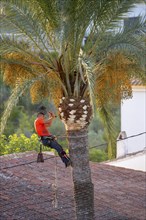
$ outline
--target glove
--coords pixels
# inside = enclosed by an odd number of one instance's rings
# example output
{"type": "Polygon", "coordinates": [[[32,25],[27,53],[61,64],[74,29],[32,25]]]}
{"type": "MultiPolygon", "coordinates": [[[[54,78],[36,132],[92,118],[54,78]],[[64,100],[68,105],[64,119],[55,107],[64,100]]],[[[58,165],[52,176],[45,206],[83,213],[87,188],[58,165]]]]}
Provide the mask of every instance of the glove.
{"type": "Polygon", "coordinates": [[[54,118],[58,116],[54,116],[56,115],[52,112],[49,112],[49,117],[54,118]]]}

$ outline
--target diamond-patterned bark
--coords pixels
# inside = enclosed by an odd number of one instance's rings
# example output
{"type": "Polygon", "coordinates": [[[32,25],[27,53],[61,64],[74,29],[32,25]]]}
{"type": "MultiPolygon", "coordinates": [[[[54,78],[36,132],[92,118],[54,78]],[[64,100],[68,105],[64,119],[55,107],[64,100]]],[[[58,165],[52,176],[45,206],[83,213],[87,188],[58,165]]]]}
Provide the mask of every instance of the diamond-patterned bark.
{"type": "Polygon", "coordinates": [[[59,114],[61,119],[64,123],[66,125],[66,129],[69,130],[78,130],[83,128],[89,125],[92,115],[92,108],[90,104],[90,102],[88,98],[77,98],[71,97],[65,98],[67,97],[62,97],[62,98],[60,101],[59,110],[59,114]]]}

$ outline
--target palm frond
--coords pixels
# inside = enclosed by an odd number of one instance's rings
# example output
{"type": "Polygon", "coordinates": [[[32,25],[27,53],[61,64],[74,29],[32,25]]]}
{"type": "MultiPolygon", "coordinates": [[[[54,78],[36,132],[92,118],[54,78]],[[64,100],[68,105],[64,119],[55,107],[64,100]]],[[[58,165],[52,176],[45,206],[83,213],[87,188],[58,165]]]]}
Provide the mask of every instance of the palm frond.
{"type": "Polygon", "coordinates": [[[117,134],[115,128],[116,128],[114,119],[112,114],[111,107],[110,109],[109,105],[103,105],[98,108],[98,109],[101,120],[104,126],[106,137],[107,137],[108,145],[107,149],[108,153],[108,158],[110,159],[114,157],[115,155],[114,156],[115,151],[114,153],[115,142],[115,138],[117,134]]]}
{"type": "Polygon", "coordinates": [[[102,105],[106,103],[108,103],[112,101],[112,103],[118,103],[123,99],[131,98],[132,94],[131,79],[139,77],[142,81],[145,77],[145,70],[139,63],[135,57],[136,56],[130,56],[129,58],[128,54],[123,53],[120,51],[112,51],[112,52],[108,54],[107,58],[103,61],[102,66],[98,65],[97,66],[94,71],[96,75],[95,93],[97,98],[101,102],[100,104],[102,105]]]}
{"type": "Polygon", "coordinates": [[[93,113],[94,113],[96,108],[95,97],[95,89],[94,91],[96,79],[95,76],[94,72],[93,74],[91,63],[89,63],[86,59],[85,57],[83,61],[82,61],[85,71],[86,85],[85,83],[86,90],[85,88],[83,96],[89,96],[90,98],[91,104],[93,108],[93,113]]]}
{"type": "Polygon", "coordinates": [[[8,100],[6,104],[6,107],[1,118],[1,125],[0,136],[3,133],[8,119],[11,113],[14,106],[16,106],[19,100],[19,99],[22,95],[27,89],[28,88],[28,84],[25,84],[22,86],[19,85],[19,81],[18,83],[14,89],[13,90],[11,95],[8,100]]]}
{"type": "MultiPolygon", "coordinates": [[[[3,28],[1,30],[1,32],[10,33],[14,33],[13,38],[13,42],[16,38],[18,42],[20,39],[28,43],[30,48],[33,52],[36,51],[39,53],[47,52],[49,58],[51,61],[51,51],[53,46],[53,51],[56,51],[56,44],[53,42],[55,38],[53,39],[50,33],[51,33],[48,29],[47,22],[43,16],[41,9],[42,8],[38,8],[37,9],[35,4],[31,4],[26,1],[22,1],[16,2],[13,5],[13,0],[12,1],[6,4],[5,7],[6,12],[6,16],[3,17],[1,21],[1,27],[4,27],[5,27],[3,31],[3,28]]],[[[10,34],[3,34],[3,36],[2,40],[7,39],[10,34]]],[[[9,36],[9,40],[12,41],[12,40],[9,36]]]]}
{"type": "Polygon", "coordinates": [[[139,20],[138,18],[133,21],[131,26],[130,27],[130,28],[125,27],[125,26],[114,32],[114,30],[111,32],[101,32],[94,33],[94,37],[92,41],[91,41],[90,34],[87,38],[85,46],[85,51],[88,51],[89,56],[94,57],[95,57],[97,61],[102,59],[105,58],[106,53],[110,50],[117,49],[125,49],[131,51],[132,54],[134,52],[138,54],[140,52],[144,54],[145,52],[145,44],[143,40],[139,40],[140,36],[142,39],[144,36],[143,31],[144,33],[145,27],[145,17],[139,17],[139,20]],[[91,42],[92,44],[93,45],[91,48],[91,42]]]}
{"type": "Polygon", "coordinates": [[[58,11],[59,12],[61,1],[57,2],[56,0],[52,1],[53,0],[33,0],[33,8],[35,5],[35,9],[37,8],[41,8],[41,16],[45,17],[48,22],[47,24],[47,28],[49,25],[50,29],[48,30],[54,29],[55,27],[55,29],[59,26],[58,22],[60,21],[59,15],[58,11]]]}
{"type": "Polygon", "coordinates": [[[40,62],[34,62],[31,57],[26,57],[22,55],[19,53],[11,53],[9,54],[5,54],[4,58],[2,58],[3,70],[4,68],[3,78],[5,83],[13,87],[15,86],[18,79],[19,79],[19,84],[22,84],[32,79],[35,80],[32,84],[30,88],[30,93],[32,101],[32,103],[35,103],[47,97],[50,97],[54,102],[59,104],[59,100],[63,94],[66,96],[68,95],[67,91],[64,84],[63,84],[59,74],[50,69],[47,65],[42,63],[44,62],[38,63],[40,62]]]}
{"type": "MultiPolygon", "coordinates": [[[[111,67],[110,55],[122,52],[128,61],[136,59],[137,62],[129,64],[125,75],[127,85],[130,81],[130,77],[138,75],[142,76],[144,71],[145,65],[144,57],[145,51],[144,39],[145,27],[145,19],[141,18],[134,22],[130,28],[125,27],[120,30],[116,29],[120,23],[118,23],[123,17],[123,13],[127,13],[139,1],[131,0],[127,1],[123,0],[115,0],[111,1],[103,0],[73,0],[53,0],[34,0],[30,1],[22,0],[18,1],[14,0],[2,0],[2,3],[5,7],[5,13],[1,20],[1,45],[0,50],[3,57],[8,54],[13,53],[18,53],[28,58],[27,62],[8,58],[10,59],[4,60],[11,65],[20,66],[26,70],[28,65],[28,72],[33,72],[33,77],[39,77],[38,84],[44,80],[43,86],[44,90],[44,94],[48,95],[53,94],[53,80],[55,79],[61,89],[60,93],[67,97],[69,96],[82,97],[90,97],[92,105],[94,105],[96,97],[101,101],[101,96],[100,92],[96,95],[96,88],[104,84],[103,93],[108,94],[109,87],[108,76],[112,84],[118,83],[118,85],[112,88],[112,100],[114,100],[115,88],[118,89],[119,97],[124,97],[119,93],[122,91],[130,91],[130,87],[124,87],[122,83],[120,84],[117,79],[121,77],[120,70],[116,76],[117,69],[110,75],[106,74],[111,67]],[[84,46],[83,42],[85,35],[87,38],[84,46]],[[5,33],[9,29],[8,34],[5,33]],[[141,67],[139,69],[138,62],[141,67]],[[53,76],[51,80],[52,73],[53,76]]],[[[108,103],[107,96],[105,99],[108,103]]]]}

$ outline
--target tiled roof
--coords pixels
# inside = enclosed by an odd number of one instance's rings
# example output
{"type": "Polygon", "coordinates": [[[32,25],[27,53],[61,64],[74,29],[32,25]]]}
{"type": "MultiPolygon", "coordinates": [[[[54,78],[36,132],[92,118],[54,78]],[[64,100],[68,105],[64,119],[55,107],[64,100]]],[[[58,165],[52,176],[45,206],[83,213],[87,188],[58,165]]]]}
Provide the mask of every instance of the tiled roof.
{"type": "MultiPolygon", "coordinates": [[[[0,198],[1,202],[1,220],[15,220],[19,219],[28,220],[75,220],[75,212],[73,196],[73,186],[71,174],[72,168],[65,168],[61,160],[50,155],[44,154],[45,162],[43,163],[36,163],[37,153],[33,152],[28,152],[15,155],[2,156],[0,160],[1,167],[0,180],[1,188],[0,186],[1,196],[0,198]],[[53,205],[56,200],[56,207],[53,205]],[[55,190],[55,180],[57,187],[55,190]],[[56,169],[57,167],[57,176],[56,173],[56,169]]],[[[146,177],[144,172],[131,170],[122,168],[118,168],[113,166],[91,162],[92,179],[94,184],[95,212],[95,220],[142,220],[146,219],[145,205],[145,195],[146,191],[145,178],[146,177]]]]}

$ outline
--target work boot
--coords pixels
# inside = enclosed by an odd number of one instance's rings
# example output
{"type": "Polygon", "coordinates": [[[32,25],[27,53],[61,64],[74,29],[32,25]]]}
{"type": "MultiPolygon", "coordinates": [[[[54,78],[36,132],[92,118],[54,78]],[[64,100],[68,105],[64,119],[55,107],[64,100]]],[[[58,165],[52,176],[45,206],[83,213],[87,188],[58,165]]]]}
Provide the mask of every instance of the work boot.
{"type": "Polygon", "coordinates": [[[65,163],[65,167],[67,167],[71,165],[71,160],[70,159],[65,152],[66,151],[62,151],[61,154],[61,158],[64,163],[65,163]]]}
{"type": "Polygon", "coordinates": [[[67,167],[71,165],[71,161],[69,157],[66,155],[63,156],[66,158],[65,163],[65,167],[67,167]]]}

